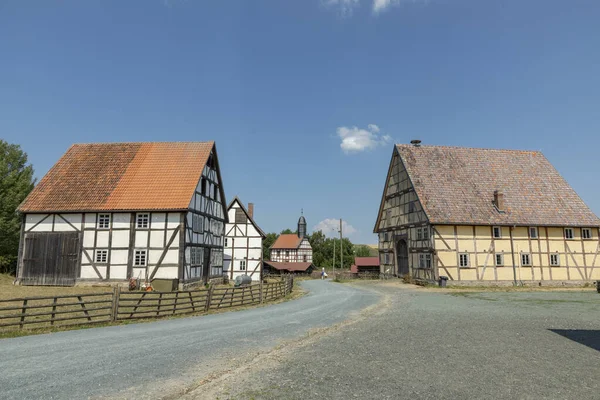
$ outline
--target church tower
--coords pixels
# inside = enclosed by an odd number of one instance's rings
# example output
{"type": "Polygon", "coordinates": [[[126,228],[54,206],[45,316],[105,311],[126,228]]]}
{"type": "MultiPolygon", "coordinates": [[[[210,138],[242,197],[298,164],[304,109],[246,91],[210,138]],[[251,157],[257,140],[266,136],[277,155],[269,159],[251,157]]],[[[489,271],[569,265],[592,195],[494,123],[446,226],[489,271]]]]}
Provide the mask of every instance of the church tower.
{"type": "Polygon", "coordinates": [[[305,237],[306,237],[307,231],[307,226],[306,221],[303,215],[303,209],[301,212],[301,216],[298,221],[298,227],[297,232],[298,230],[298,237],[301,239],[305,237]]]}

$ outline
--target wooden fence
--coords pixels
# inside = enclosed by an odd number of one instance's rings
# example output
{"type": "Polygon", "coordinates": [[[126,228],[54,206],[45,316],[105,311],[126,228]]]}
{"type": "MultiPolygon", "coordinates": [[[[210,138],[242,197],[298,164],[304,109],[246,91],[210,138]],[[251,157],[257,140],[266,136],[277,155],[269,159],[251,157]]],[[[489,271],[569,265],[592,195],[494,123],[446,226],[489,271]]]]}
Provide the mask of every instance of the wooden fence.
{"type": "Polygon", "coordinates": [[[0,330],[8,328],[19,329],[88,324],[146,318],[157,318],[176,315],[205,313],[210,310],[223,309],[238,306],[257,304],[281,298],[291,293],[293,286],[293,276],[286,276],[280,282],[255,284],[241,287],[211,287],[195,290],[168,292],[126,292],[117,287],[112,292],[46,297],[34,297],[0,300],[0,330]]]}

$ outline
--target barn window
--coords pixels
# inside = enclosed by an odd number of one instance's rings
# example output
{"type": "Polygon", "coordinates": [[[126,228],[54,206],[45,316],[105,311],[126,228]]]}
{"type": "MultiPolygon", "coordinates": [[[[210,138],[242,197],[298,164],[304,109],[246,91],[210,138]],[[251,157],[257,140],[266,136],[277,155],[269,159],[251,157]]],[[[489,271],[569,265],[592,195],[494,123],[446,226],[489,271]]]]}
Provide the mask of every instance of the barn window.
{"type": "Polygon", "coordinates": [[[582,238],[585,239],[591,239],[592,237],[592,232],[590,228],[583,228],[582,231],[582,238]]]}
{"type": "Polygon", "coordinates": [[[109,229],[110,227],[110,214],[99,214],[98,217],[98,229],[109,229]]]}
{"type": "Polygon", "coordinates": [[[502,236],[501,228],[497,226],[493,227],[493,237],[496,238],[501,238],[502,236]]]}
{"type": "Polygon", "coordinates": [[[108,250],[106,249],[100,249],[95,251],[95,262],[98,263],[107,263],[108,255],[108,250]]]}
{"type": "Polygon", "coordinates": [[[574,238],[573,229],[571,228],[565,228],[564,233],[565,239],[572,239],[574,238]]]}
{"type": "Polygon", "coordinates": [[[550,254],[550,265],[553,266],[560,266],[560,259],[559,254],[550,254]]]}
{"type": "Polygon", "coordinates": [[[239,208],[238,207],[235,211],[235,223],[238,224],[244,224],[247,222],[247,218],[245,213],[243,209],[239,208]]]}
{"type": "Polygon", "coordinates": [[[224,247],[228,247],[228,238],[224,238],[224,247]]]}
{"type": "Polygon", "coordinates": [[[147,250],[135,250],[134,265],[135,266],[146,266],[147,264],[147,250]]]}
{"type": "Polygon", "coordinates": [[[498,266],[504,266],[504,255],[502,254],[496,254],[495,257],[495,265],[498,266]]]}
{"type": "Polygon", "coordinates": [[[239,266],[241,267],[239,268],[241,271],[245,271],[246,269],[246,260],[240,260],[239,266]]]}
{"type": "Polygon", "coordinates": [[[461,253],[463,254],[459,254],[459,266],[465,268],[465,267],[469,267],[469,254],[467,253],[461,253]]]}
{"type": "Polygon", "coordinates": [[[522,252],[521,257],[522,266],[531,266],[531,257],[529,253],[523,253],[522,252]]]}
{"type": "Polygon", "coordinates": [[[149,226],[149,214],[147,213],[140,213],[142,214],[137,214],[136,223],[138,229],[147,229],[149,226]]]}
{"type": "Polygon", "coordinates": [[[538,237],[538,229],[533,227],[529,228],[529,237],[532,239],[537,239],[538,237]]]}

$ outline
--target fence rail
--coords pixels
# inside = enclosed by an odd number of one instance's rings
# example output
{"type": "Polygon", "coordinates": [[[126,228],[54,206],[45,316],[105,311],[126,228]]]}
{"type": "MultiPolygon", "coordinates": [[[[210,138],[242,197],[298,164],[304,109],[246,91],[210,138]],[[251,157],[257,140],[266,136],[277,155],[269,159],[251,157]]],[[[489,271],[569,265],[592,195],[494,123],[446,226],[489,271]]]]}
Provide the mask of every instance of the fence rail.
{"type": "Polygon", "coordinates": [[[29,297],[0,300],[0,329],[11,328],[17,329],[89,324],[145,318],[157,318],[176,315],[205,313],[211,310],[222,309],[239,306],[257,304],[287,296],[293,289],[293,276],[285,276],[280,282],[255,284],[241,287],[221,287],[211,286],[204,289],[169,292],[126,292],[117,287],[111,292],[40,297],[29,297]]]}

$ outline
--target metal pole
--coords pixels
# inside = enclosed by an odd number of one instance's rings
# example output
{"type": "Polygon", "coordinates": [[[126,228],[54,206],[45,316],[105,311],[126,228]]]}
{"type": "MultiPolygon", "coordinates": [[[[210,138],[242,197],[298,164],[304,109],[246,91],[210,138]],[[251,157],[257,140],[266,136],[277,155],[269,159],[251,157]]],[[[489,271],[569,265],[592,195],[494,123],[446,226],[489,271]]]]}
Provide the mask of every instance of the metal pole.
{"type": "Polygon", "coordinates": [[[340,237],[340,269],[343,270],[343,240],[342,223],[342,219],[340,219],[340,231],[339,229],[340,237]]]}

